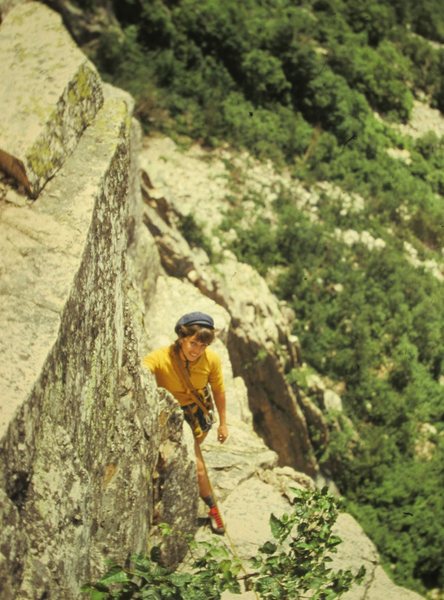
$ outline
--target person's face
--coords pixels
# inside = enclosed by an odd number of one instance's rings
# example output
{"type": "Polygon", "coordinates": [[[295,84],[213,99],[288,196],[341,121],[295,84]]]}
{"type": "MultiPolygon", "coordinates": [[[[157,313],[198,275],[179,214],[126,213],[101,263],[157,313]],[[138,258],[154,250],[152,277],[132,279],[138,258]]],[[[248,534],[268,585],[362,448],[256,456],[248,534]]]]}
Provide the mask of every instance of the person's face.
{"type": "Polygon", "coordinates": [[[208,345],[197,340],[195,335],[186,337],[181,339],[181,348],[184,355],[187,360],[191,362],[196,361],[200,357],[207,347],[208,345]]]}

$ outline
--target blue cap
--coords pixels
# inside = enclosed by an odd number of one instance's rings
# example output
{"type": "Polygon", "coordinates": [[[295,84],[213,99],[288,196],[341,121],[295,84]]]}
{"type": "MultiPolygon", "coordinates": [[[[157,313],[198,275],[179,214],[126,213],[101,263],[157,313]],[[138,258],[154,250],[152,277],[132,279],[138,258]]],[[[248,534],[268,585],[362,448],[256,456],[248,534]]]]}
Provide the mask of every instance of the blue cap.
{"type": "Polygon", "coordinates": [[[180,333],[179,332],[179,328],[184,325],[191,325],[196,324],[213,329],[214,329],[214,319],[209,315],[198,311],[185,314],[178,320],[176,324],[175,329],[176,334],[180,333]]]}

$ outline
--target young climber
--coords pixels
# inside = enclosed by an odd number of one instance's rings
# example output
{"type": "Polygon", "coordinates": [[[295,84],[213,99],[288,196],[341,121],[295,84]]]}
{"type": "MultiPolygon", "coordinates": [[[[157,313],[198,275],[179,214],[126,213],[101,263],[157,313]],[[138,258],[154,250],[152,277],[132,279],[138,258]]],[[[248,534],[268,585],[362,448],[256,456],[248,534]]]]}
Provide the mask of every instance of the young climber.
{"type": "Polygon", "coordinates": [[[214,320],[210,315],[200,312],[192,312],[184,315],[176,322],[175,331],[178,336],[174,343],[149,353],[143,360],[143,365],[153,373],[159,386],[168,390],[178,401],[184,412],[184,417],[191,427],[195,440],[195,449],[198,483],[200,495],[209,508],[209,515],[212,528],[215,533],[224,534],[224,526],[217,506],[213,497],[200,446],[205,438],[213,422],[211,394],[208,386],[210,386],[219,417],[217,436],[219,442],[224,443],[228,436],[226,420],[226,402],[220,358],[209,346],[213,341],[215,336],[214,320]]]}

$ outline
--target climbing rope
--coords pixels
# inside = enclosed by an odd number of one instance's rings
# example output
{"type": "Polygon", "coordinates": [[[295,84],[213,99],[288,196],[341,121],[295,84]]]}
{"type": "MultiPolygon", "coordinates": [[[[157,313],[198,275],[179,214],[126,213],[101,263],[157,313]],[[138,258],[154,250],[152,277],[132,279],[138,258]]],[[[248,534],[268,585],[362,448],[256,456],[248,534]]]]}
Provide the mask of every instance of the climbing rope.
{"type": "MultiPolygon", "coordinates": [[[[249,575],[238,552],[233,540],[229,534],[225,523],[219,510],[219,514],[225,531],[225,535],[234,557],[237,559],[246,578],[250,576],[249,575]]],[[[202,452],[200,445],[197,445],[197,451],[199,455],[202,462],[212,496],[217,507],[219,506],[218,500],[213,488],[208,472],[208,471],[202,452]]],[[[257,600],[260,600],[260,598],[255,590],[249,590],[253,592],[257,600]]]]}

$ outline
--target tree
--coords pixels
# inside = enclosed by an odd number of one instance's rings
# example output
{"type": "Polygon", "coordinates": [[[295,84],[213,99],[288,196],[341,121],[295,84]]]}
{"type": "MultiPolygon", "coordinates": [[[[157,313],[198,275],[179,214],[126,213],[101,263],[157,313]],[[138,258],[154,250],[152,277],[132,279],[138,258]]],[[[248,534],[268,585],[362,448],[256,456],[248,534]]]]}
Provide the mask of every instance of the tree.
{"type": "Polygon", "coordinates": [[[289,97],[288,93],[291,87],[284,74],[280,60],[267,52],[259,49],[254,49],[247,53],[244,57],[242,64],[242,70],[244,77],[244,85],[246,96],[252,100],[255,104],[272,101],[278,101],[286,104],[289,97]]]}

